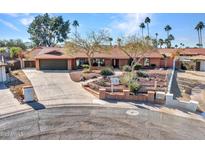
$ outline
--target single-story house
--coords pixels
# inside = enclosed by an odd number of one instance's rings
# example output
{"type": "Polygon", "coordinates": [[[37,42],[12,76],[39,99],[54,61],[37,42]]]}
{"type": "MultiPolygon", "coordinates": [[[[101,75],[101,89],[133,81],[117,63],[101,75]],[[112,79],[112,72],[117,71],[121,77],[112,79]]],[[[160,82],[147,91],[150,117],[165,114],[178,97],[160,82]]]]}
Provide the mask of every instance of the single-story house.
{"type": "MultiPolygon", "coordinates": [[[[88,64],[88,58],[84,52],[80,52],[70,53],[65,51],[64,48],[50,47],[38,47],[24,54],[24,67],[34,67],[39,70],[51,70],[55,69],[64,70],[69,70],[74,69],[81,68],[83,64],[88,64]]],[[[134,56],[127,53],[116,46],[113,47],[113,48],[107,51],[98,52],[93,55],[92,60],[92,64],[94,67],[105,66],[111,66],[115,68],[121,68],[125,65],[131,64],[130,63],[133,57],[137,59],[141,57],[138,56],[134,57],[134,56]]],[[[146,68],[151,66],[152,68],[155,67],[159,68],[164,67],[172,67],[173,63],[173,59],[165,56],[156,50],[157,51],[151,51],[143,55],[143,57],[140,61],[141,65],[146,68]]]]}
{"type": "MultiPolygon", "coordinates": [[[[88,58],[84,52],[80,52],[71,53],[63,49],[65,48],[53,47],[38,47],[31,50],[32,51],[25,52],[23,62],[24,60],[24,67],[34,67],[39,70],[53,70],[57,69],[62,70],[68,70],[81,68],[83,64],[88,64],[88,58]]],[[[105,66],[111,66],[115,68],[122,68],[122,66],[130,64],[133,57],[137,59],[141,57],[137,56],[135,57],[127,53],[119,48],[118,46],[114,46],[111,50],[99,52],[94,54],[92,60],[92,64],[94,67],[105,66]]],[[[143,67],[150,67],[165,68],[169,68],[173,67],[173,56],[171,56],[179,50],[177,49],[167,49],[161,48],[163,49],[155,49],[152,51],[145,53],[140,61],[143,67]]],[[[205,56],[205,48],[187,48],[180,51],[180,57],[178,62],[177,60],[177,66],[180,67],[182,61],[186,61],[195,56],[203,55],[205,56]]]]}
{"type": "Polygon", "coordinates": [[[192,61],[195,65],[195,70],[200,71],[205,71],[205,55],[197,55],[199,56],[194,56],[189,59],[192,60],[192,61]]]}

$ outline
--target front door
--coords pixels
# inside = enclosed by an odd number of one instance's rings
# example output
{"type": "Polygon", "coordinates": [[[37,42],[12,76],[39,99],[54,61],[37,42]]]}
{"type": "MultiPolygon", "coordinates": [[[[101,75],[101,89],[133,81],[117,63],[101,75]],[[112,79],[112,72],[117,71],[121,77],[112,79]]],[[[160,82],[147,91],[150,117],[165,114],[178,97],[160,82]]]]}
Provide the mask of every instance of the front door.
{"type": "Polygon", "coordinates": [[[112,66],[115,68],[119,68],[119,59],[112,59],[112,66]]]}

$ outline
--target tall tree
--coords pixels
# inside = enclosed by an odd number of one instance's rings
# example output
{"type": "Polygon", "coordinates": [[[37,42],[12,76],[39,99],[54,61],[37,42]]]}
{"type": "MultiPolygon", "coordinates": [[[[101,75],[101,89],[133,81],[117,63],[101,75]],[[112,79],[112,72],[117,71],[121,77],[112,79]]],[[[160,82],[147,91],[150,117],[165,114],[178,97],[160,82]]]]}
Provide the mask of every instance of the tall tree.
{"type": "Polygon", "coordinates": [[[72,24],[72,25],[75,29],[75,34],[77,34],[77,29],[79,26],[79,22],[76,20],[74,20],[72,24]]]}
{"type": "Polygon", "coordinates": [[[203,47],[202,34],[202,30],[203,30],[205,26],[203,22],[201,20],[198,24],[199,30],[200,39],[200,43],[201,47],[203,47]]]}
{"type": "Polygon", "coordinates": [[[65,45],[65,51],[69,54],[75,53],[77,52],[81,52],[85,53],[88,58],[89,67],[89,71],[93,70],[92,69],[92,61],[91,63],[94,54],[103,50],[105,50],[109,47],[106,44],[108,40],[109,36],[110,37],[107,31],[103,30],[102,31],[96,32],[92,31],[89,33],[84,37],[83,37],[80,35],[79,34],[73,38],[68,42],[65,45]]]}
{"type": "Polygon", "coordinates": [[[145,25],[146,24],[142,23],[138,26],[141,28],[142,36],[142,38],[144,38],[143,31],[145,27],[145,25]]]}
{"type": "Polygon", "coordinates": [[[112,44],[113,38],[109,37],[108,39],[110,43],[110,46],[112,46],[112,44]]]}
{"type": "Polygon", "coordinates": [[[166,46],[169,48],[171,47],[171,43],[175,38],[174,37],[171,33],[168,37],[168,39],[170,43],[168,43],[170,46],[166,46]]]}
{"type": "Polygon", "coordinates": [[[150,38],[149,33],[149,25],[151,21],[152,20],[148,17],[146,17],[144,22],[146,23],[147,27],[148,38],[149,36],[150,38]]]}
{"type": "Polygon", "coordinates": [[[158,49],[158,33],[155,33],[156,38],[154,39],[156,39],[157,47],[158,49]]]}
{"type": "Polygon", "coordinates": [[[169,33],[172,29],[170,25],[166,25],[165,28],[164,28],[167,33],[167,39],[169,35],[169,33]]]}
{"type": "Polygon", "coordinates": [[[157,41],[158,39],[158,33],[155,33],[156,39],[157,41]]]}
{"type": "Polygon", "coordinates": [[[31,37],[29,38],[38,46],[54,46],[59,43],[64,42],[68,37],[68,33],[70,33],[70,24],[68,20],[66,21],[63,20],[62,16],[55,17],[51,17],[46,13],[47,14],[35,16],[35,18],[29,26],[28,31],[31,37]]]}
{"type": "Polygon", "coordinates": [[[160,38],[158,41],[158,43],[160,47],[161,49],[163,44],[164,44],[164,40],[160,38]]]}
{"type": "Polygon", "coordinates": [[[27,48],[24,42],[20,39],[12,39],[8,40],[0,40],[0,47],[9,47],[7,48],[15,47],[19,47],[23,49],[24,50],[27,48]]]}
{"type": "Polygon", "coordinates": [[[117,42],[119,47],[121,46],[122,39],[121,38],[117,38],[117,42]]]}
{"type": "Polygon", "coordinates": [[[201,42],[200,33],[199,23],[195,26],[195,30],[197,30],[198,36],[198,42],[197,46],[199,46],[200,48],[201,44],[200,46],[201,42]]]}
{"type": "Polygon", "coordinates": [[[148,52],[152,51],[153,48],[152,41],[148,40],[145,41],[144,39],[140,39],[135,35],[130,35],[132,36],[125,37],[124,43],[121,47],[121,49],[130,55],[132,59],[131,68],[132,68],[132,72],[134,72],[134,69],[136,65],[140,63],[140,62],[148,52]]]}

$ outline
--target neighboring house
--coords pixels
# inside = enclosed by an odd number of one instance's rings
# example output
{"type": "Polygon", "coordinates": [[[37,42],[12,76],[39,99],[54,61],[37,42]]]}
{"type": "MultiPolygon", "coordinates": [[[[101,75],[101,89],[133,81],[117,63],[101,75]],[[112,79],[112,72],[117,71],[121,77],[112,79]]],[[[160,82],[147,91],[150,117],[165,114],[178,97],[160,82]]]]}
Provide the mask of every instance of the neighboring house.
{"type": "Polygon", "coordinates": [[[7,81],[6,80],[6,64],[0,61],[0,83],[3,82],[7,81]]]}
{"type": "MultiPolygon", "coordinates": [[[[54,47],[40,47],[30,50],[32,51],[25,52],[24,57],[24,67],[34,67],[39,70],[69,70],[81,68],[83,64],[88,64],[88,59],[85,53],[83,52],[68,53],[64,51],[64,48],[54,47]]],[[[122,66],[130,64],[131,57],[134,57],[128,54],[116,46],[108,51],[104,51],[100,52],[94,54],[92,60],[92,64],[94,67],[105,66],[111,66],[115,68],[122,68],[122,66]]],[[[144,54],[140,62],[144,68],[169,68],[173,67],[173,54],[179,49],[154,49],[157,51],[151,51],[144,54]]],[[[199,56],[205,55],[205,49],[193,48],[186,49],[180,50],[180,57],[176,64],[180,69],[182,61],[191,61],[190,57],[199,56]]],[[[198,70],[203,70],[202,68],[198,70]]],[[[137,59],[140,57],[136,57],[137,59]]]]}

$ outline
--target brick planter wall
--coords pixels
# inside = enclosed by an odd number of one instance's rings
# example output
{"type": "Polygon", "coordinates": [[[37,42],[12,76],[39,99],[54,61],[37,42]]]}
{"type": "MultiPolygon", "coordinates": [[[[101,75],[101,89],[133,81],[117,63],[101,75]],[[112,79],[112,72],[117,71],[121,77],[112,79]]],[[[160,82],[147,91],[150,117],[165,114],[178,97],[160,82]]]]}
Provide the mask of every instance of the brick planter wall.
{"type": "Polygon", "coordinates": [[[138,101],[146,101],[154,103],[155,103],[159,102],[155,99],[155,92],[153,91],[148,91],[148,93],[147,94],[131,95],[130,96],[130,91],[128,90],[123,90],[123,93],[110,93],[106,92],[106,89],[100,89],[99,92],[99,98],[102,99],[107,99],[122,100],[138,101]]]}

